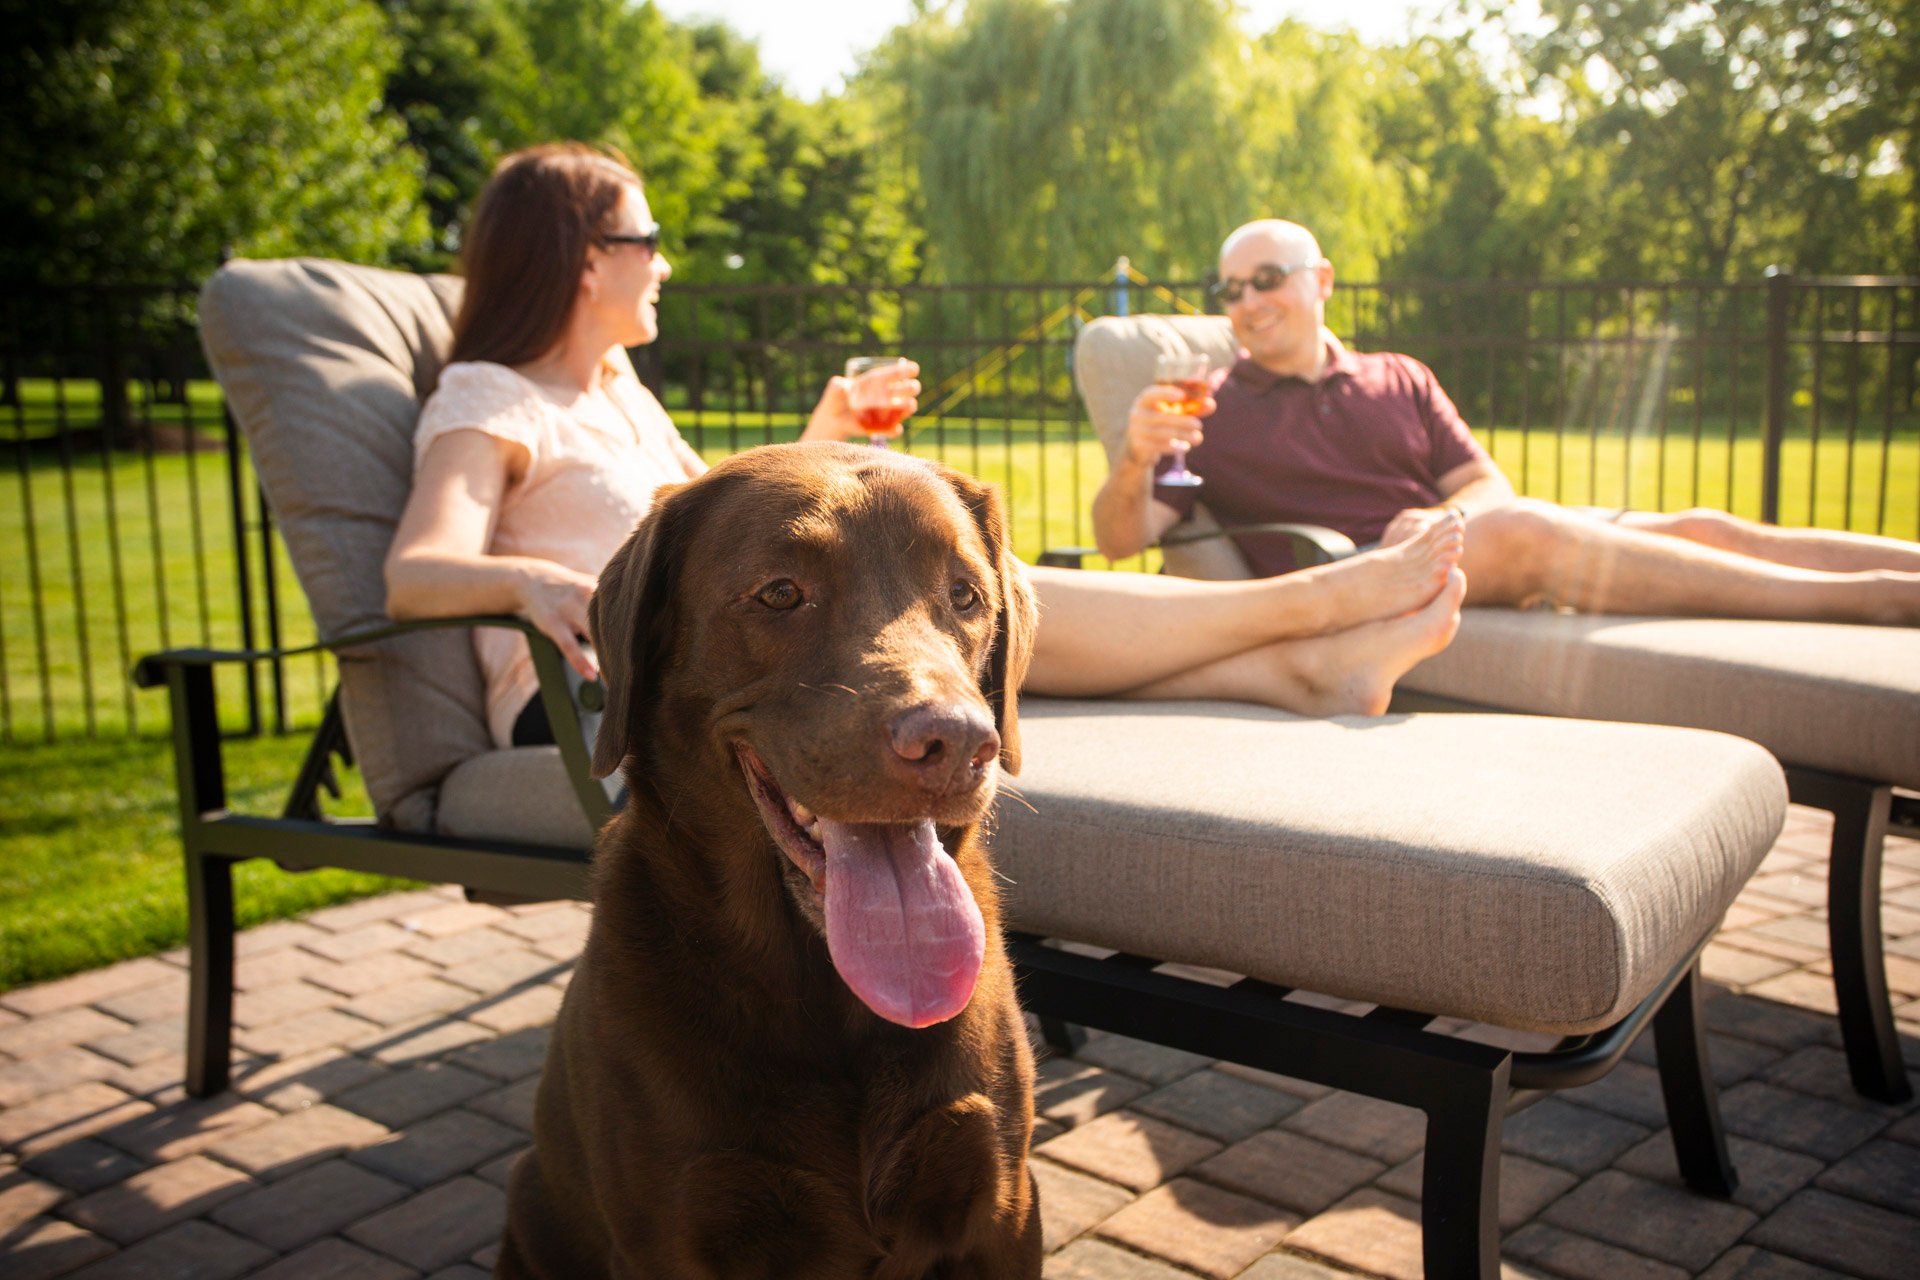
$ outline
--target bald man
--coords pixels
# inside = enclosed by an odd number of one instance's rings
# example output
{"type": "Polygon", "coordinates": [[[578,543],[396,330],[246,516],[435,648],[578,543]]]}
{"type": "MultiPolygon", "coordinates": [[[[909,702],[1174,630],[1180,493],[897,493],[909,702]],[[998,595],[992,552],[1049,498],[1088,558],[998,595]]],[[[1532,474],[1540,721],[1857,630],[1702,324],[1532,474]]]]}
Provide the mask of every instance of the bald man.
{"type": "MultiPolygon", "coordinates": [[[[1470,432],[1430,369],[1404,354],[1350,352],[1324,325],[1335,272],[1306,227],[1265,219],[1238,228],[1221,247],[1218,293],[1243,352],[1200,417],[1170,413],[1164,406],[1181,398],[1175,388],[1148,387],[1130,409],[1125,448],[1093,501],[1094,531],[1101,551],[1114,559],[1137,554],[1187,516],[1197,491],[1154,484],[1175,450],[1188,450],[1188,466],[1207,482],[1197,494],[1224,525],[1294,520],[1336,528],[1360,544],[1400,542],[1440,522],[1464,520],[1467,604],[1525,606],[1544,599],[1595,613],[1700,615],[1920,625],[1920,543],[1843,532],[1781,529],[1714,511],[1596,513],[1517,496],[1509,480],[1470,432]]],[[[1291,568],[1282,540],[1237,539],[1258,574],[1291,568]]]]}

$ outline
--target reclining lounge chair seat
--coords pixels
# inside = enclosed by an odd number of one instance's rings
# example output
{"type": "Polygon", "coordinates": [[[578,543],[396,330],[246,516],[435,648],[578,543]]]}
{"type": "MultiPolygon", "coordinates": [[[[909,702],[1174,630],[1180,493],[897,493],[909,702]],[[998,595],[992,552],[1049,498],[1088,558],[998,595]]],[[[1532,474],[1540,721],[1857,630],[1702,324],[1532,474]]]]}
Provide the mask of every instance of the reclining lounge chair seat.
{"type": "MultiPolygon", "coordinates": [[[[999,805],[994,836],[1025,1003],[1054,1031],[1070,1020],[1418,1106],[1429,1116],[1424,1213],[1428,1275],[1493,1276],[1498,1266],[1496,1211],[1500,1119],[1538,1089],[1581,1084],[1605,1071],[1652,1021],[1681,1165],[1693,1186],[1725,1195],[1733,1186],[1701,1032],[1697,954],[1781,828],[1786,800],[1777,765],[1755,746],[1722,734],[1505,716],[1420,716],[1315,721],[1242,704],[1083,702],[1030,698],[1023,700],[1024,770],[999,805]],[[1427,1029],[1439,1015],[1565,1038],[1552,1049],[1524,1053],[1427,1029]],[[1166,961],[1248,975],[1230,988],[1155,967],[1166,961]],[[1368,1012],[1343,1012],[1289,996],[1294,989],[1363,1003],[1368,1012]]],[[[479,682],[463,630],[427,629],[342,649],[341,723],[381,816],[378,830],[325,822],[306,796],[284,820],[238,819],[205,801],[220,792],[206,653],[155,655],[141,671],[173,689],[193,927],[190,1090],[214,1093],[226,1083],[233,923],[227,864],[246,856],[395,870],[500,891],[580,893],[597,806],[580,747],[494,751],[481,728],[479,682]]],[[[380,634],[380,563],[406,494],[412,417],[444,354],[453,284],[332,262],[230,262],[203,291],[202,330],[325,635],[380,634]]],[[[572,714],[555,652],[535,636],[548,708],[572,714]]]]}
{"type": "MultiPolygon", "coordinates": [[[[1920,803],[1894,788],[1920,789],[1920,629],[1748,620],[1586,616],[1555,611],[1471,608],[1450,648],[1416,668],[1401,683],[1396,710],[1489,710],[1702,728],[1737,735],[1767,747],[1785,767],[1793,800],[1834,813],[1828,901],[1830,940],[1843,1039],[1854,1084],[1864,1095],[1896,1103],[1911,1096],[1886,988],[1880,925],[1880,862],[1889,827],[1920,835],[1920,803]]],[[[1099,319],[1082,331],[1076,346],[1076,374],[1094,426],[1111,452],[1124,437],[1127,407],[1150,378],[1158,350],[1201,350],[1223,365],[1236,354],[1230,326],[1222,316],[1156,316],[1099,319]]],[[[1166,548],[1168,570],[1196,577],[1247,577],[1251,571],[1230,540],[1166,548]]]]}

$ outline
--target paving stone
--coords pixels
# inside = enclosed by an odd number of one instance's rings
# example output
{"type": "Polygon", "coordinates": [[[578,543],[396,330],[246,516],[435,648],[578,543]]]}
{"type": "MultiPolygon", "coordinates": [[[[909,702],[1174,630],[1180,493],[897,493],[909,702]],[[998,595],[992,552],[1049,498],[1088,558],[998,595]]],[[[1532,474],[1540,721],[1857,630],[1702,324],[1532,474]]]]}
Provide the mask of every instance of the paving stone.
{"type": "Polygon", "coordinates": [[[185,1018],[165,1018],[128,1027],[118,1031],[91,1038],[86,1042],[86,1048],[130,1067],[178,1053],[186,1037],[185,1018]]]}
{"type": "Polygon", "coordinates": [[[1804,969],[1795,969],[1770,979],[1755,983],[1748,989],[1748,994],[1756,998],[1774,1001],[1831,1016],[1837,1014],[1837,1000],[1831,979],[1804,969]]]}
{"type": "Polygon", "coordinates": [[[356,1164],[416,1188],[424,1188],[457,1174],[468,1172],[490,1157],[524,1144],[527,1134],[462,1109],[441,1114],[352,1153],[351,1158],[356,1164]]]}
{"type": "Polygon", "coordinates": [[[1667,1122],[1664,1098],[1658,1072],[1655,1067],[1632,1061],[1623,1061],[1596,1081],[1585,1086],[1556,1093],[1553,1097],[1560,1101],[1596,1110],[1650,1129],[1662,1128],[1667,1122]]]}
{"type": "Polygon", "coordinates": [[[1081,1124],[1122,1107],[1149,1091],[1150,1086],[1132,1078],[1068,1059],[1047,1059],[1036,1068],[1035,1103],[1036,1113],[1065,1125],[1081,1124]]]}
{"type": "MultiPolygon", "coordinates": [[[[1502,1154],[1500,1166],[1498,1222],[1503,1231],[1511,1231],[1522,1225],[1578,1183],[1579,1177],[1563,1169],[1510,1154],[1502,1154]]],[[[1376,1182],[1379,1188],[1418,1203],[1423,1202],[1424,1153],[1389,1171],[1376,1182]]]]}
{"type": "Polygon", "coordinates": [[[1210,1060],[1202,1056],[1106,1032],[1089,1031],[1087,1044],[1075,1054],[1076,1059],[1157,1085],[1166,1085],[1210,1064],[1210,1060]]]}
{"type": "Polygon", "coordinates": [[[127,1030],[129,1024],[88,1007],[80,1006],[36,1016],[0,1029],[0,1051],[17,1059],[22,1059],[127,1030]]]}
{"type": "Polygon", "coordinates": [[[1123,1111],[1103,1116],[1077,1127],[1037,1148],[1038,1154],[1143,1192],[1220,1150],[1218,1142],[1148,1117],[1123,1111]]]}
{"type": "Polygon", "coordinates": [[[1382,1162],[1281,1129],[1270,1129],[1253,1135],[1195,1165],[1191,1172],[1197,1177],[1289,1209],[1304,1217],[1319,1213],[1386,1170],[1382,1162]]]}
{"type": "Polygon", "coordinates": [[[1739,989],[1790,971],[1794,967],[1791,961],[1715,941],[1707,946],[1701,957],[1702,973],[1710,981],[1739,989]]]}
{"type": "Polygon", "coordinates": [[[283,1058],[304,1055],[321,1049],[341,1047],[357,1040],[373,1029],[368,1022],[350,1016],[336,1009],[321,1009],[264,1027],[236,1030],[234,1042],[249,1052],[263,1056],[283,1058]]]}
{"type": "Polygon", "coordinates": [[[1908,1216],[1920,1216],[1920,1150],[1904,1143],[1881,1138],[1865,1144],[1818,1176],[1815,1184],[1828,1191],[1852,1197],[1908,1216]]]}
{"type": "MultiPolygon", "coordinates": [[[[1860,1095],[1853,1087],[1844,1051],[1829,1046],[1809,1046],[1780,1058],[1758,1073],[1756,1078],[1766,1082],[1842,1103],[1854,1108],[1875,1111],[1889,1118],[1899,1115],[1906,1107],[1877,1103],[1860,1095]]],[[[1909,1080],[1920,1081],[1920,1076],[1909,1070],[1909,1080]]]]}
{"type": "Polygon", "coordinates": [[[280,1179],[307,1165],[380,1141],[389,1135],[385,1127],[329,1104],[318,1104],[227,1139],[209,1149],[210,1154],[264,1180],[280,1179]]]}
{"type": "Polygon", "coordinates": [[[388,951],[343,964],[331,965],[327,972],[313,974],[309,981],[350,998],[357,997],[435,973],[434,966],[401,951],[388,951]]]}
{"type": "Polygon", "coordinates": [[[356,998],[342,1006],[343,1011],[384,1027],[390,1027],[472,1005],[475,1001],[475,995],[466,989],[429,976],[406,981],[356,998]]]}
{"type": "Polygon", "coordinates": [[[284,1112],[300,1110],[388,1074],[389,1067],[355,1055],[324,1050],[277,1061],[261,1060],[235,1073],[231,1091],[284,1112]]]}
{"type": "Polygon", "coordinates": [[[1275,1252],[1259,1260],[1241,1276],[1239,1280],[1351,1280],[1352,1272],[1338,1270],[1308,1258],[1284,1252],[1275,1252]]]}
{"type": "Polygon", "coordinates": [[[168,1161],[202,1150],[238,1132],[275,1119],[277,1113],[267,1107],[226,1094],[203,1099],[182,1099],[100,1132],[95,1136],[149,1163],[168,1161]]]}
{"type": "Polygon", "coordinates": [[[52,1219],[40,1219],[22,1225],[6,1234],[4,1260],[7,1280],[49,1280],[53,1277],[67,1275],[77,1268],[115,1252],[113,1244],[73,1224],[52,1219]]]}
{"type": "Polygon", "coordinates": [[[324,908],[311,913],[305,918],[315,926],[335,933],[348,932],[366,924],[434,910],[447,904],[447,898],[437,890],[422,890],[375,896],[324,908]]]}
{"type": "Polygon", "coordinates": [[[1742,1245],[1731,1250],[1702,1275],[1701,1280],[1847,1280],[1842,1274],[1767,1251],[1742,1245]]]}
{"type": "Polygon", "coordinates": [[[531,1143],[524,1143],[521,1147],[494,1158],[479,1166],[475,1171],[477,1176],[497,1186],[507,1187],[512,1169],[518,1159],[529,1147],[531,1143]]]}
{"type": "Polygon", "coordinates": [[[430,909],[406,914],[395,920],[401,927],[415,934],[431,938],[443,937],[503,921],[509,918],[502,908],[478,903],[459,902],[439,904],[430,909]]]}
{"type": "Polygon", "coordinates": [[[106,1084],[93,1081],[45,1095],[15,1107],[0,1110],[0,1147],[13,1149],[23,1156],[35,1155],[81,1137],[85,1137],[151,1110],[151,1105],[106,1084]]]}
{"type": "Polygon", "coordinates": [[[167,968],[172,976],[164,980],[93,1002],[94,1007],[132,1024],[182,1016],[187,1012],[189,983],[185,975],[167,968]]]}
{"type": "Polygon", "coordinates": [[[505,1199],[502,1190],[473,1177],[463,1177],[424,1192],[347,1228],[346,1235],[352,1240],[424,1271],[463,1260],[476,1250],[497,1239],[504,1227],[505,1199]]]}
{"type": "Polygon", "coordinates": [[[142,1163],[118,1149],[91,1138],[79,1138],[45,1150],[25,1161],[24,1168],[75,1192],[85,1193],[120,1181],[145,1167],[142,1163]]]}
{"type": "Polygon", "coordinates": [[[1798,1193],[1751,1232],[1749,1241],[1784,1254],[1835,1268],[1872,1280],[1904,1280],[1912,1275],[1913,1260],[1920,1255],[1920,1219],[1816,1188],[1809,1188],[1798,1193]]]}
{"type": "Polygon", "coordinates": [[[14,1107],[43,1095],[84,1082],[104,1079],[115,1071],[119,1064],[77,1045],[71,1045],[0,1066],[0,1108],[14,1107]]]}
{"type": "Polygon", "coordinates": [[[1301,1099],[1212,1070],[1198,1071],[1130,1103],[1133,1109],[1227,1142],[1236,1141],[1271,1125],[1305,1105],[1301,1099]]]}
{"type": "MultiPolygon", "coordinates": [[[[1823,1168],[1820,1160],[1736,1136],[1728,1136],[1729,1153],[1740,1181],[1731,1201],[1764,1215],[1806,1184],[1823,1168]]],[[[1621,1158],[1615,1166],[1626,1172],[1676,1188],[1685,1187],[1679,1172],[1670,1133],[1664,1130],[1653,1134],[1621,1158]]]]}
{"type": "Polygon", "coordinates": [[[524,940],[491,928],[480,928],[442,938],[414,938],[403,947],[405,954],[443,968],[451,968],[482,959],[499,951],[524,946],[524,940]]]}
{"type": "Polygon", "coordinates": [[[418,935],[382,919],[339,934],[322,933],[301,943],[304,948],[329,960],[346,963],[380,953],[400,949],[418,935]]]}
{"type": "Polygon", "coordinates": [[[1087,1239],[1074,1242],[1061,1252],[1045,1259],[1043,1280],[1191,1280],[1191,1274],[1098,1240],[1087,1239]]]}
{"type": "Polygon", "coordinates": [[[273,1255],[262,1247],[202,1221],[186,1221],[75,1274],[74,1280],[232,1280],[272,1260],[273,1255]]]}
{"type": "Polygon", "coordinates": [[[244,1174],[196,1154],[152,1168],[67,1205],[62,1216],[106,1238],[124,1245],[146,1238],[170,1226],[199,1217],[224,1200],[230,1199],[254,1185],[244,1174]]]}
{"type": "Polygon", "coordinates": [[[367,1084],[338,1094],[335,1104],[396,1130],[458,1105],[479,1094],[497,1088],[497,1082],[487,1076],[445,1063],[429,1062],[390,1072],[367,1084]]]}
{"type": "Polygon", "coordinates": [[[0,1168],[0,1243],[20,1225],[40,1216],[55,1205],[70,1198],[70,1194],[66,1189],[15,1168],[0,1168]]]}
{"type": "Polygon", "coordinates": [[[548,938],[572,935],[584,936],[591,924],[591,911],[583,905],[568,903],[546,910],[501,921],[496,927],[517,937],[532,941],[548,938]]]}
{"type": "Polygon", "coordinates": [[[1214,1064],[1212,1069],[1255,1084],[1285,1092],[1309,1101],[1330,1095],[1336,1091],[1327,1086],[1232,1062],[1222,1061],[1214,1064]]]}
{"type": "Polygon", "coordinates": [[[1556,1096],[1548,1098],[1505,1120],[1502,1149],[1585,1175],[1605,1168],[1620,1155],[1646,1137],[1648,1128],[1618,1117],[1567,1102],[1556,1096]]]}
{"type": "Polygon", "coordinates": [[[539,939],[533,943],[534,950],[552,960],[570,963],[578,959],[584,948],[586,934],[566,934],[539,939]]]}
{"type": "Polygon", "coordinates": [[[1542,1216],[1547,1223],[1697,1272],[1737,1241],[1758,1218],[1751,1210],[1609,1169],[1592,1178],[1550,1206],[1542,1216]]]}
{"type": "Polygon", "coordinates": [[[337,993],[302,979],[295,979],[238,994],[234,1002],[234,1022],[237,1027],[262,1027],[333,1005],[340,999],[337,993]]]}
{"type": "Polygon", "coordinates": [[[1727,1131],[1832,1161],[1838,1159],[1886,1127],[1886,1116],[1757,1081],[1746,1082],[1725,1093],[1720,1101],[1723,1120],[1727,1131]]]}
{"type": "MultiPolygon", "coordinates": [[[[336,962],[300,948],[289,946],[280,949],[239,956],[236,961],[235,982],[237,991],[247,992],[301,979],[319,981],[342,967],[336,962]]],[[[314,936],[324,936],[315,931],[314,936]]]]}
{"type": "Polygon", "coordinates": [[[1419,1280],[1422,1276],[1422,1236],[1419,1207],[1411,1202],[1372,1188],[1363,1188],[1297,1227],[1287,1238],[1287,1247],[1394,1280],[1419,1280]]]}
{"type": "Polygon", "coordinates": [[[1220,1280],[1236,1275],[1271,1248],[1299,1222],[1298,1217],[1265,1203],[1187,1178],[1178,1178],[1144,1195],[1103,1222],[1098,1228],[1100,1235],[1220,1280]]]}
{"type": "Polygon", "coordinates": [[[556,976],[563,966],[523,945],[500,948],[486,955],[446,969],[440,976],[449,981],[483,994],[499,992],[524,984],[544,982],[556,976]]]}
{"type": "MultiPolygon", "coordinates": [[[[141,958],[49,982],[15,989],[0,995],[0,1005],[37,1022],[45,1021],[48,1015],[90,1004],[102,999],[179,976],[178,970],[152,958],[141,958]]],[[[0,1035],[0,1048],[7,1043],[0,1035]]]]}
{"type": "Polygon", "coordinates": [[[467,1104],[469,1109],[527,1133],[532,1132],[539,1076],[530,1076],[512,1084],[476,1098],[467,1104]]]}
{"type": "Polygon", "coordinates": [[[1558,1275],[1577,1280],[1686,1280],[1689,1273],[1682,1268],[1550,1226],[1536,1221],[1507,1237],[1503,1244],[1503,1253],[1511,1257],[1540,1264],[1558,1275]]]}
{"type": "Polygon", "coordinates": [[[337,1157],[230,1200],[211,1214],[214,1221],[282,1253],[290,1252],[409,1196],[412,1189],[337,1157]]]}
{"type": "Polygon", "coordinates": [[[252,1276],[249,1280],[413,1280],[419,1273],[408,1267],[336,1238],[316,1242],[284,1258],[252,1276]]]}
{"type": "Polygon", "coordinates": [[[349,1046],[387,1065],[400,1066],[439,1056],[461,1048],[488,1040],[491,1034],[483,1028],[456,1018],[436,1017],[388,1028],[380,1028],[359,1037],[349,1046]]]}
{"type": "Polygon", "coordinates": [[[562,990],[550,985],[542,985],[518,991],[500,998],[483,1000],[463,1013],[470,1021],[498,1032],[509,1032],[552,1023],[557,1015],[562,997],[562,990]]]}
{"type": "Polygon", "coordinates": [[[461,1263],[434,1271],[426,1280],[489,1280],[492,1270],[491,1266],[485,1268],[469,1263],[461,1263]]]}
{"type": "Polygon", "coordinates": [[[517,1080],[541,1070],[545,1060],[550,1034],[550,1027],[530,1027],[460,1048],[449,1055],[446,1061],[488,1075],[497,1080],[517,1080]]]}
{"type": "Polygon", "coordinates": [[[239,968],[243,968],[247,959],[284,949],[289,949],[326,936],[326,931],[313,925],[310,920],[283,920],[266,923],[240,932],[236,935],[235,950],[239,968]]]}
{"type": "Polygon", "coordinates": [[[1042,1159],[1035,1159],[1029,1163],[1038,1189],[1042,1215],[1044,1252],[1052,1253],[1108,1218],[1134,1198],[1130,1191],[1103,1180],[1042,1159]]]}
{"type": "Polygon", "coordinates": [[[1391,1164],[1407,1159],[1425,1145],[1425,1118],[1419,1110],[1355,1094],[1335,1093],[1307,1105],[1281,1123],[1286,1128],[1391,1164]]]}

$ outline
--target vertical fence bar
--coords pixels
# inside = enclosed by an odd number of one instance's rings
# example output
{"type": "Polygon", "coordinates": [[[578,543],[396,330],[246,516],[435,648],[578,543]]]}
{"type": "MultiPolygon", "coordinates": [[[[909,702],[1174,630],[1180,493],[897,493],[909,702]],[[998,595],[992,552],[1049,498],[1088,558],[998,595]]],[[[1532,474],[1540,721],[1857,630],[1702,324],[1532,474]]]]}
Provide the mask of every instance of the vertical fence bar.
{"type": "MultiPolygon", "coordinates": [[[[228,492],[235,561],[235,575],[241,648],[250,650],[255,647],[253,600],[245,507],[244,460],[239,429],[230,408],[223,403],[223,417],[227,434],[228,492]]],[[[262,726],[257,664],[242,663],[247,719],[247,735],[258,736],[262,726]]]]}
{"type": "Polygon", "coordinates": [[[1781,451],[1784,439],[1787,411],[1789,292],[1792,276],[1783,272],[1770,272],[1767,278],[1766,305],[1766,392],[1762,465],[1761,518],[1764,523],[1777,524],[1779,516],[1781,451]]]}

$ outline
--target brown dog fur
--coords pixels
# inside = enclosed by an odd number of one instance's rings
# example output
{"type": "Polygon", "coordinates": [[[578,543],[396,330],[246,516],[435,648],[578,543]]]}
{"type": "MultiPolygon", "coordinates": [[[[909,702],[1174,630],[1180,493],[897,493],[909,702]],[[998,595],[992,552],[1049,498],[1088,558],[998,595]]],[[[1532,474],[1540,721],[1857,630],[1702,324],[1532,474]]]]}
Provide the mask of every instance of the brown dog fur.
{"type": "Polygon", "coordinates": [[[1032,1126],[1032,1060],[1001,939],[993,875],[976,833],[997,781],[993,762],[932,784],[901,766],[888,726],[917,705],[991,717],[1004,769],[1017,767],[1016,693],[1031,648],[1036,606],[1010,554],[997,495],[972,479],[901,455],[855,446],[807,444],[756,449],[662,495],[603,575],[590,613],[610,697],[595,755],[599,774],[621,763],[631,796],[595,847],[593,929],[558,1016],[536,1102],[535,1145],[512,1171],[499,1277],[1011,1280],[1040,1275],[1040,1217],[1026,1157],[1032,1126]],[[987,952],[970,1002],[949,1020],[915,1030],[881,1019],[854,995],[831,962],[816,891],[762,821],[734,744],[746,743],[786,791],[823,817],[874,823],[930,817],[987,923],[987,952]],[[805,602],[788,606],[781,580],[797,585],[805,602]]]}

